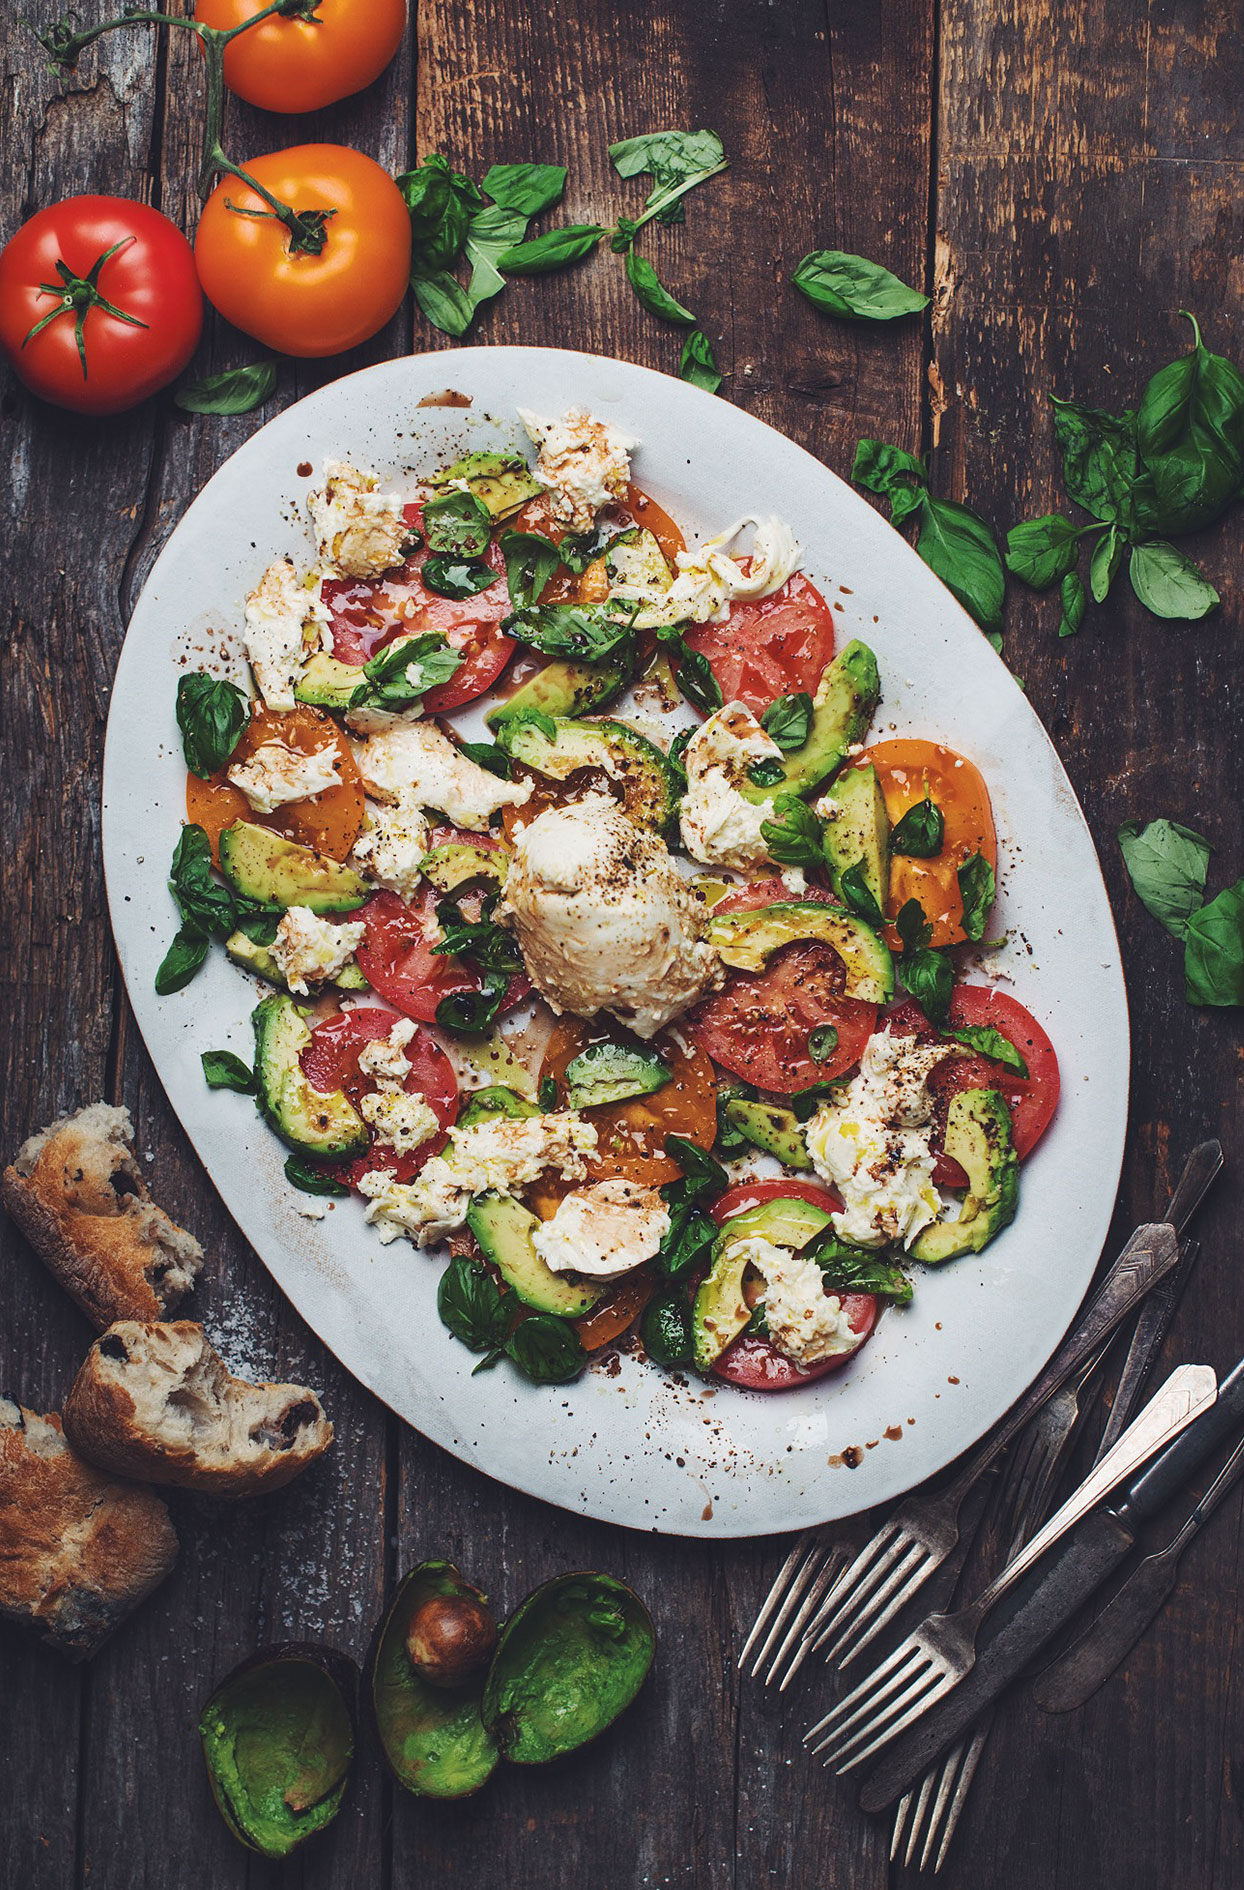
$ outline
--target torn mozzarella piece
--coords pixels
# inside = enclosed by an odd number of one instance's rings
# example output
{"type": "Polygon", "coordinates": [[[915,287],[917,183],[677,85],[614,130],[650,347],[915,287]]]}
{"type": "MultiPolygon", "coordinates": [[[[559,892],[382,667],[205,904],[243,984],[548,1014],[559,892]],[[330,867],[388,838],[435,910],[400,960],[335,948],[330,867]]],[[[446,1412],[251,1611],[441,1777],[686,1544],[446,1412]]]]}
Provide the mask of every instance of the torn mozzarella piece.
{"type": "Polygon", "coordinates": [[[307,504],[322,561],[338,575],[363,578],[378,576],[400,564],[410,529],[405,520],[403,502],[397,495],[380,491],[377,475],[359,470],[347,462],[327,462],[323,470],[323,485],[309,493],[307,504]]]}
{"type": "Polygon", "coordinates": [[[307,907],[294,905],[283,912],[270,951],[291,992],[306,995],[312,983],[318,985],[335,976],[351,958],[364,937],[366,928],[362,922],[337,924],[324,919],[307,907]]]}
{"type": "Polygon", "coordinates": [[[765,1278],[764,1311],[772,1344],[783,1354],[804,1368],[853,1350],[859,1342],[839,1296],[825,1293],[823,1272],[815,1262],[790,1249],[756,1236],[731,1246],[735,1257],[741,1253],[765,1278]]]}
{"type": "Polygon", "coordinates": [[[440,1131],[438,1118],[422,1094],[392,1087],[385,1087],[362,1097],[358,1108],[364,1119],[374,1131],[377,1142],[400,1156],[414,1151],[440,1131]]]}
{"type": "Polygon", "coordinates": [[[741,790],[750,784],[748,770],[760,760],[782,760],[782,752],[749,709],[740,702],[731,702],[710,716],[692,738],[682,758],[689,786],[679,809],[684,849],[697,861],[743,871],[758,869],[770,859],[761,831],[762,823],[773,818],[772,802],[751,802],[741,790]]]}
{"type": "Polygon", "coordinates": [[[291,748],[281,741],[264,742],[244,760],[229,768],[227,780],[242,792],[254,811],[266,813],[341,785],[340,754],[330,745],[309,755],[291,748]]]}
{"type": "Polygon", "coordinates": [[[531,797],[531,786],[506,783],[462,754],[435,723],[416,718],[400,721],[388,730],[351,745],[367,794],[383,803],[438,810],[455,826],[481,832],[488,828],[491,815],[506,805],[520,806],[531,797]]]}
{"type": "Polygon", "coordinates": [[[422,813],[413,805],[400,801],[394,806],[385,806],[372,802],[366,802],[362,827],[347,863],[371,883],[385,888],[408,900],[416,893],[421,877],[421,863],[428,850],[429,827],[422,813]]]}
{"type": "Polygon", "coordinates": [[[382,1085],[402,1086],[412,1067],[404,1052],[415,1033],[415,1024],[411,1019],[401,1018],[392,1028],[387,1038],[373,1040],[366,1043],[359,1053],[358,1064],[360,1074],[382,1085]]]}
{"type": "Polygon", "coordinates": [[[790,528],[778,517],[746,515],[700,545],[677,554],[677,574],[668,589],[651,583],[617,583],[611,588],[612,597],[639,605],[635,626],[641,629],[689,621],[702,624],[722,617],[731,601],[761,598],[779,590],[799,567],[802,552],[790,528]],[[746,567],[730,552],[735,542],[749,526],[753,527],[753,545],[746,567]]]}
{"type": "Polygon", "coordinates": [[[320,578],[310,573],[304,580],[288,557],[271,563],[256,589],[246,599],[243,639],[255,682],[268,709],[287,712],[295,707],[294,685],[307,656],[319,647],[329,615],[320,595],[320,578]]]}
{"type": "Polygon", "coordinates": [[[654,1256],[670,1227],[670,1213],[657,1190],[634,1181],[619,1178],[603,1180],[565,1195],[552,1217],[533,1231],[532,1239],[536,1252],[553,1273],[574,1272],[594,1279],[611,1280],[624,1275],[654,1256]]]}
{"type": "Polygon", "coordinates": [[[630,453],[639,443],[582,409],[571,408],[559,419],[548,419],[521,408],[517,414],[539,452],[533,476],[547,489],[554,520],[574,532],[590,531],[600,510],[625,498],[630,476],[630,453]]]}

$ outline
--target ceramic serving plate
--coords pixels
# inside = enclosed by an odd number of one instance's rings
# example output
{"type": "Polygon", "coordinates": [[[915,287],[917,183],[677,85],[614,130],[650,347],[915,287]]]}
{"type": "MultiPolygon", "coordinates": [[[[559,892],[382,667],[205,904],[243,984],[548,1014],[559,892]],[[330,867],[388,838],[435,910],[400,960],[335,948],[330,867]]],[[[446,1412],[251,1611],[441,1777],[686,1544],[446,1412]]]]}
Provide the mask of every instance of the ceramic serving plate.
{"type": "Polygon", "coordinates": [[[1095,1269],[1113,1208],[1127,1116],[1128,1023],[1117,941],[1093,845],[1068,780],[1022,690],[963,611],[900,537],[859,496],[806,452],[726,401],[639,367],[574,352],[497,346],[394,360],[332,383],[271,421],[231,458],[193,503],[156,564],[128,628],[111,705],[104,770],[103,843],[111,916],[131,1003],[165,1090],[232,1215],[300,1313],[360,1381],[424,1434],[502,1482],[581,1513],[638,1528],[701,1536],[749,1536],[835,1519],[895,1497],[946,1465],[990,1427],[1035,1376],[1068,1326],[1095,1269]],[[1044,1022],[1061,1058],[1062,1101],[1053,1126],[1023,1170],[1019,1218],[984,1253],[919,1276],[911,1310],[886,1313],[872,1342],[839,1373],[780,1396],[675,1382],[631,1357],[565,1387],[534,1388],[505,1365],[473,1379],[474,1357],[441,1326],[434,1307],[440,1264],[402,1241],[383,1248],[355,1199],[336,1203],[322,1222],[304,1220],[281,1171],[286,1153],[244,1096],[207,1090],[198,1060],[203,1049],[230,1047],[250,1061],[253,985],[216,950],[190,988],[162,1001],[152,980],[177,924],[165,877],[184,812],[184,768],[174,716],[175,681],[184,665],[239,668],[243,600],[274,556],[310,560],[299,467],[344,457],[399,481],[474,449],[519,443],[515,406],[556,413],[583,404],[639,439],[634,476],[694,537],[749,511],[781,513],[805,548],[804,569],[838,610],[841,644],[858,634],[878,651],[884,688],[875,731],[933,737],[972,757],[988,781],[999,835],[1001,892],[993,929],[1010,937],[990,968],[1044,1022]],[[451,388],[470,405],[420,405],[451,388]]]}

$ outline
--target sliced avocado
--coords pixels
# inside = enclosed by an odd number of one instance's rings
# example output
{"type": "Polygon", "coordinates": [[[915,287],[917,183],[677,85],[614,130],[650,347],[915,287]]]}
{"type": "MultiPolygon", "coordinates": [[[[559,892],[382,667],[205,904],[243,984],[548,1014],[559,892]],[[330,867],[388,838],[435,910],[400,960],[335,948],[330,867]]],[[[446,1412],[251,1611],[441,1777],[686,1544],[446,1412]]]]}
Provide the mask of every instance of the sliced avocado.
{"type": "Polygon", "coordinates": [[[656,536],[645,528],[632,534],[628,532],[620,534],[606,547],[604,557],[606,574],[611,586],[622,584],[636,587],[643,586],[665,592],[672,586],[673,576],[656,536]]]}
{"type": "Polygon", "coordinates": [[[436,475],[433,484],[443,488],[460,479],[496,520],[507,517],[544,490],[520,457],[478,451],[467,455],[436,475]]]}
{"type": "Polygon", "coordinates": [[[500,1759],[496,1742],[481,1720],[483,1673],[455,1687],[433,1686],[413,1666],[407,1644],[414,1615],[427,1601],[477,1593],[448,1561],[420,1564],[401,1582],[379,1635],[372,1664],[370,1682],[374,1718],[384,1756],[398,1783],[416,1795],[448,1799],[466,1796],[483,1786],[500,1759]]]}
{"type": "Polygon", "coordinates": [[[806,794],[838,768],[849,750],[863,739],[880,696],[880,678],[875,654],[867,645],[855,639],[836,655],[824,671],[814,699],[814,709],[809,736],[801,747],[783,756],[784,777],[769,786],[741,785],[739,791],[755,803],[792,793],[806,794]]]}
{"type": "Polygon", "coordinates": [[[728,1122],[739,1130],[754,1147],[774,1156],[787,1167],[799,1170],[811,1170],[813,1165],[809,1154],[803,1129],[791,1110],[757,1101],[738,1098],[727,1101],[724,1112],[728,1122]]]}
{"type": "Polygon", "coordinates": [[[553,660],[519,687],[513,694],[489,710],[485,719],[491,729],[497,730],[511,717],[526,709],[537,709],[551,716],[572,718],[603,706],[624,688],[631,675],[631,663],[621,654],[592,663],[567,660],[553,660]]]}
{"type": "Polygon", "coordinates": [[[325,652],[317,652],[305,666],[295,685],[295,700],[306,704],[331,709],[343,710],[348,707],[354,691],[365,679],[362,667],[344,663],[325,652]]]}
{"type": "Polygon", "coordinates": [[[510,729],[501,727],[502,746],[519,762],[553,779],[564,780],[580,768],[598,768],[621,786],[627,815],[638,824],[661,833],[675,816],[678,798],[677,778],[665,754],[655,744],[623,722],[606,718],[590,720],[555,718],[555,735],[551,738],[531,722],[520,721],[510,729]]]}
{"type": "Polygon", "coordinates": [[[804,939],[828,943],[840,956],[846,969],[845,996],[882,1005],[891,1001],[894,990],[893,960],[886,942],[866,923],[846,911],[808,901],[790,901],[750,910],[710,915],[708,938],[726,964],[745,971],[760,972],[771,954],[781,947],[804,939]]]}
{"type": "Polygon", "coordinates": [[[536,1252],[531,1237],[539,1221],[513,1197],[487,1194],[471,1202],[466,1222],[486,1258],[494,1264],[520,1300],[533,1309],[572,1318],[582,1316],[601,1298],[604,1289],[552,1272],[536,1252]]]}
{"type": "Polygon", "coordinates": [[[440,891],[450,894],[459,886],[479,877],[491,878],[504,885],[511,856],[507,848],[487,848],[464,843],[446,843],[431,849],[420,864],[421,873],[440,891]]]}
{"type": "Polygon", "coordinates": [[[238,893],[273,911],[302,905],[319,914],[354,910],[366,901],[373,889],[348,867],[328,859],[270,829],[241,820],[223,831],[219,840],[221,872],[238,893]]]}
{"type": "Polygon", "coordinates": [[[999,1092],[991,1089],[964,1090],[954,1096],[949,1108],[945,1140],[945,1152],[966,1171],[970,1183],[957,1221],[939,1221],[924,1229],[910,1248],[911,1257],[930,1265],[983,1249],[996,1234],[1014,1219],[1018,1206],[1019,1162],[1014,1149],[1009,1108],[999,1092]]]}
{"type": "Polygon", "coordinates": [[[875,768],[869,763],[842,773],[828,788],[822,810],[825,816],[824,845],[834,891],[842,897],[842,875],[859,863],[864,884],[882,913],[886,912],[890,879],[889,820],[875,768]]]}
{"type": "MultiPolygon", "coordinates": [[[[225,949],[232,961],[280,989],[288,991],[288,986],[270,948],[255,943],[239,930],[225,940],[225,949]]],[[[368,990],[370,986],[355,959],[351,958],[329,982],[338,989],[354,991],[368,990]]]]}
{"type": "Polygon", "coordinates": [[[491,1085],[473,1093],[464,1111],[458,1119],[458,1126],[464,1128],[482,1120],[499,1115],[514,1119],[529,1118],[540,1113],[535,1104],[504,1085],[491,1085]]]}
{"type": "Polygon", "coordinates": [[[460,1065],[465,1064],[480,1075],[488,1085],[502,1085],[526,1098],[534,1099],[537,1093],[538,1081],[536,1074],[515,1056],[501,1031],[494,1025],[490,1030],[477,1035],[456,1037],[452,1046],[454,1060],[460,1065]]]}
{"type": "Polygon", "coordinates": [[[751,1312],[743,1293],[743,1281],[748,1261],[741,1243],[751,1238],[760,1238],[796,1251],[830,1223],[830,1216],[810,1203],[794,1196],[768,1202],[729,1219],[715,1243],[712,1266],[696,1293],[693,1309],[696,1365],[707,1372],[747,1325],[751,1312]]]}
{"type": "Polygon", "coordinates": [[[324,1095],[313,1088],[301,1068],[300,1055],[312,1039],[304,1014],[290,996],[274,994],[261,1002],[252,1014],[256,1043],[255,1070],[258,1108],[284,1142],[296,1151],[320,1160],[335,1162],[348,1160],[365,1152],[371,1142],[367,1126],[342,1090],[324,1095]]]}

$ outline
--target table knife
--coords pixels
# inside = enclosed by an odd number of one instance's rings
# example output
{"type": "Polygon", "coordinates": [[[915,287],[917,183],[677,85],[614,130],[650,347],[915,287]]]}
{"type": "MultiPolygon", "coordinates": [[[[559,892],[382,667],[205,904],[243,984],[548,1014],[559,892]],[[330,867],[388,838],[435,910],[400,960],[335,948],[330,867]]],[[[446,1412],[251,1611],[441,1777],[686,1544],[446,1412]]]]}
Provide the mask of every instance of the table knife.
{"type": "Polygon", "coordinates": [[[995,1617],[997,1624],[966,1677],[905,1734],[893,1742],[864,1782],[858,1802],[866,1812],[879,1812],[907,1791],[1020,1674],[1132,1551],[1140,1525],[1166,1507],[1210,1454],[1244,1425],[1244,1358],[1221,1384],[1216,1402],[1128,1484],[1122,1496],[1094,1512],[1021,1583],[995,1617]]]}

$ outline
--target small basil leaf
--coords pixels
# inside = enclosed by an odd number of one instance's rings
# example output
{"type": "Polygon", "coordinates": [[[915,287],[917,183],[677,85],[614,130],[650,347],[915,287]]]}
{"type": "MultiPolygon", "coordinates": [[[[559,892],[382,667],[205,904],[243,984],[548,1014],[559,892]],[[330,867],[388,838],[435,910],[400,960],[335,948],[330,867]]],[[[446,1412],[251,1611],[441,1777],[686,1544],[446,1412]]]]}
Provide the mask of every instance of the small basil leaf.
{"type": "Polygon", "coordinates": [[[284,1171],[287,1181],[299,1191],[314,1195],[336,1198],[348,1197],[351,1192],[350,1187],[325,1169],[319,1168],[291,1153],[284,1165],[284,1171]]]}
{"type": "Polygon", "coordinates": [[[923,859],[935,857],[942,851],[945,825],[942,811],[927,795],[923,800],[909,808],[892,830],[890,843],[892,852],[903,856],[923,859]]]}
{"type": "Polygon", "coordinates": [[[510,530],[502,533],[498,541],[505,561],[508,587],[511,602],[517,609],[537,605],[548,583],[562,561],[559,548],[542,534],[510,530]]]}
{"type": "Polygon", "coordinates": [[[176,407],[191,413],[211,415],[236,415],[252,411],[269,398],[275,389],[278,376],[277,362],[265,360],[184,384],[175,391],[173,398],[176,407]]]}
{"type": "Polygon", "coordinates": [[[1117,527],[1112,525],[1098,541],[1093,551],[1090,564],[1090,590],[1095,602],[1100,603],[1105,601],[1121,563],[1126,543],[1117,527]]]}
{"type": "Polygon", "coordinates": [[[484,768],[502,780],[508,780],[513,777],[509,758],[497,744],[485,742],[460,742],[459,747],[461,752],[477,765],[484,768]]]}
{"type": "Polygon", "coordinates": [[[214,1050],[201,1053],[201,1064],[206,1085],[212,1089],[226,1089],[245,1094],[253,1094],[256,1086],[254,1073],[246,1063],[232,1052],[225,1050],[214,1050]]]}
{"type": "Polygon", "coordinates": [[[504,1344],[509,1322],[502,1294],[494,1278],[483,1265],[461,1256],[451,1259],[438,1284],[437,1308],[440,1319],[450,1332],[473,1351],[488,1352],[504,1344]]]}
{"type": "Polygon", "coordinates": [[[691,649],[680,636],[665,640],[671,651],[671,669],[676,684],[684,698],[707,714],[711,714],[724,705],[721,688],[706,656],[701,652],[691,649]]]}
{"type": "Polygon", "coordinates": [[[452,558],[434,555],[426,558],[419,575],[424,587],[440,596],[455,600],[463,600],[481,592],[499,581],[499,574],[480,560],[459,561],[452,558]]]}
{"type": "Polygon", "coordinates": [[[711,344],[707,336],[698,328],[690,331],[684,341],[679,361],[679,378],[711,394],[716,392],[721,384],[723,377],[715,361],[711,344]]]}
{"type": "Polygon", "coordinates": [[[787,1099],[793,1114],[800,1123],[807,1122],[816,1112],[823,1101],[837,1099],[845,1088],[847,1078],[820,1080],[790,1094],[787,1099]]]}
{"type": "MultiPolygon", "coordinates": [[[[726,168],[727,163],[721,139],[709,129],[693,131],[675,130],[646,134],[610,145],[610,156],[621,177],[629,177],[649,173],[655,183],[646,200],[644,221],[653,216],[666,223],[677,221],[684,214],[679,200],[689,191],[726,168]]],[[[638,224],[626,219],[628,239],[632,240],[638,224]]]]}
{"type": "Polygon", "coordinates": [[[920,1005],[929,1021],[940,1027],[947,1020],[953,987],[953,966],[945,952],[923,946],[904,953],[899,968],[904,988],[920,1005]]]}
{"type": "Polygon", "coordinates": [[[596,605],[534,605],[521,607],[502,620],[503,633],[552,656],[565,656],[584,661],[599,660],[633,643],[632,612],[621,618],[606,604],[596,605]]]}
{"type": "Polygon", "coordinates": [[[773,806],[777,819],[761,821],[761,836],[772,859],[782,865],[803,867],[823,864],[823,834],[820,821],[809,806],[795,795],[778,795],[773,806]]]}
{"type": "Polygon", "coordinates": [[[512,751],[515,736],[525,728],[533,728],[551,742],[555,741],[557,736],[557,725],[554,717],[532,705],[516,711],[505,719],[498,732],[500,741],[507,751],[512,751]]]}
{"type": "Polygon", "coordinates": [[[1069,496],[1095,519],[1130,531],[1150,520],[1151,497],[1145,492],[1136,437],[1136,415],[1130,411],[1118,416],[1051,397],[1056,442],[1062,454],[1064,483],[1069,496]]]}
{"type": "Polygon", "coordinates": [[[400,637],[386,646],[364,665],[363,678],[350,697],[349,708],[356,709],[365,705],[396,712],[418,701],[429,691],[443,685],[454,676],[464,660],[441,633],[431,632],[415,637],[400,637]]]}
{"type": "Polygon", "coordinates": [[[517,940],[509,930],[493,921],[492,914],[498,898],[495,892],[483,898],[480,920],[467,920],[454,898],[444,898],[436,904],[435,914],[441,933],[440,939],[432,948],[432,954],[468,958],[481,969],[513,975],[522,970],[522,960],[517,940]]]}
{"type": "Polygon", "coordinates": [[[155,990],[159,996],[171,995],[185,987],[194,977],[206,959],[210,941],[206,935],[189,925],[183,925],[176,934],[173,942],[157,970],[154,981],[155,990]]]}
{"type": "Polygon", "coordinates": [[[850,910],[868,923],[880,927],[884,922],[884,916],[866,880],[862,858],[841,874],[838,887],[842,897],[850,910]]]}
{"type": "Polygon", "coordinates": [[[507,1355],[530,1381],[539,1384],[562,1384],[571,1382],[581,1374],[587,1362],[587,1355],[572,1324],[552,1314],[537,1313],[517,1325],[503,1347],[507,1355]]]}
{"type": "Polygon", "coordinates": [[[850,320],[888,321],[920,311],[928,305],[929,297],[907,286],[888,269],[859,255],[835,250],[821,250],[803,256],[792,277],[793,284],[817,307],[837,317],[850,320]]]}
{"type": "Polygon", "coordinates": [[[839,1033],[834,1025],[824,1024],[814,1028],[808,1035],[808,1053],[812,1060],[819,1063],[829,1061],[838,1047],[839,1033]]]}
{"type": "Polygon", "coordinates": [[[532,163],[492,165],[482,180],[481,188],[496,204],[529,217],[537,215],[559,201],[564,192],[567,173],[564,166],[532,163]]]}
{"type": "Polygon", "coordinates": [[[454,277],[444,271],[426,275],[418,274],[412,275],[412,288],[419,307],[433,326],[455,338],[466,334],[474,317],[476,304],[454,277]]]}
{"type": "Polygon", "coordinates": [[[497,268],[507,275],[521,275],[543,273],[559,269],[584,259],[592,253],[606,232],[601,225],[573,225],[550,231],[538,237],[505,250],[497,259],[497,268]]]}
{"type": "Polygon", "coordinates": [[[541,1113],[549,1113],[556,1109],[558,1100],[557,1085],[555,1079],[551,1077],[542,1077],[539,1083],[537,1093],[537,1099],[538,1107],[541,1113]]]}
{"type": "Polygon", "coordinates": [[[779,697],[764,710],[761,717],[762,726],[773,741],[785,752],[799,749],[806,743],[811,729],[813,706],[811,694],[802,691],[779,697]]]}
{"type": "Polygon", "coordinates": [[[671,1202],[668,1198],[680,1189],[685,1191],[688,1184],[668,1184],[661,1192],[670,1204],[671,1226],[659,1249],[655,1262],[657,1271],[671,1281],[681,1281],[707,1265],[718,1231],[716,1224],[708,1215],[700,1211],[684,1193],[671,1202]]]}
{"type": "Polygon", "coordinates": [[[1244,1006],[1244,878],[1189,916],[1185,950],[1185,986],[1188,1003],[1209,1006],[1244,1006]]]}
{"type": "Polygon", "coordinates": [[[684,1294],[676,1290],[667,1290],[658,1294],[649,1302],[640,1324],[640,1337],[645,1353],[655,1363],[666,1368],[688,1365],[694,1356],[694,1338],[690,1308],[684,1294]]]}
{"type": "Polygon", "coordinates": [[[1060,593],[1061,615],[1058,635],[1062,638],[1077,634],[1082,625],[1086,609],[1086,595],[1084,585],[1078,574],[1073,572],[1063,578],[1060,593]]]}
{"type": "Polygon", "coordinates": [[[747,770],[749,779],[757,786],[766,787],[775,785],[785,779],[785,769],[782,762],[774,757],[766,757],[750,765],[747,770]]]}
{"type": "Polygon", "coordinates": [[[169,883],[186,925],[203,934],[226,936],[234,929],[236,906],[231,890],[213,879],[210,844],[206,832],[196,824],[186,824],[174,849],[169,883]]]}
{"type": "Polygon", "coordinates": [[[634,249],[629,248],[626,257],[627,276],[641,305],[650,313],[659,319],[679,325],[694,326],[696,317],[665,289],[652,265],[634,249]]]}
{"type": "Polygon", "coordinates": [[[492,1024],[499,1013],[510,983],[510,977],[507,973],[490,971],[483,974],[482,987],[478,992],[458,991],[444,998],[436,1005],[435,1020],[444,1029],[456,1034],[472,1035],[482,1033],[492,1024]]]}
{"type": "Polygon", "coordinates": [[[921,558],[937,575],[983,630],[1001,632],[1005,592],[1005,572],[991,528],[981,517],[964,505],[925,494],[921,512],[921,522],[916,548],[921,558]]]}
{"type": "Polygon", "coordinates": [[[1142,827],[1135,820],[1123,823],[1117,836],[1132,885],[1149,912],[1175,937],[1185,938],[1191,916],[1202,906],[1211,847],[1206,839],[1194,831],[1168,819],[1157,819],[1142,827]]]}
{"type": "Polygon", "coordinates": [[[909,1304],[912,1297],[912,1286],[902,1270],[872,1249],[860,1248],[842,1240],[830,1227],[800,1250],[802,1256],[812,1260],[822,1268],[826,1289],[838,1293],[870,1293],[893,1300],[896,1304],[909,1304]]]}
{"type": "Polygon", "coordinates": [[[957,877],[963,904],[962,926],[966,938],[974,942],[982,938],[996,894],[996,883],[993,869],[981,853],[975,852],[958,867],[957,877]]]}
{"type": "Polygon", "coordinates": [[[725,1171],[712,1155],[687,1138],[671,1133],[665,1140],[665,1154],[678,1164],[692,1196],[697,1203],[725,1191],[729,1179],[725,1171]]]}
{"type": "Polygon", "coordinates": [[[1073,570],[1079,555],[1080,529],[1062,515],[1052,514],[1016,525],[1007,534],[1005,562],[1008,570],[1022,582],[1037,590],[1044,590],[1061,581],[1073,570]]]}
{"type": "Polygon", "coordinates": [[[932,935],[932,929],[918,900],[911,898],[906,901],[897,914],[895,925],[905,951],[914,951],[927,946],[932,935]]]}
{"type": "Polygon", "coordinates": [[[493,203],[486,205],[472,215],[466,231],[465,250],[473,268],[466,294],[474,309],[501,292],[506,280],[497,267],[497,260],[503,252],[523,241],[527,233],[528,217],[493,203]]]}
{"type": "Polygon", "coordinates": [[[927,485],[927,473],[923,461],[905,450],[871,439],[861,439],[857,445],[851,476],[853,482],[891,500],[913,494],[918,497],[927,485]]]}
{"type": "Polygon", "coordinates": [[[1136,596],[1147,609],[1160,618],[1193,621],[1199,620],[1218,607],[1220,600],[1218,593],[1203,576],[1195,564],[1173,545],[1163,540],[1137,545],[1130,556],[1129,577],[1136,596]]]}
{"type": "Polygon", "coordinates": [[[431,552],[462,559],[481,557],[487,550],[491,534],[491,513],[471,491],[451,490],[429,501],[424,507],[423,520],[427,545],[431,552]]]}
{"type": "Polygon", "coordinates": [[[250,705],[245,693],[234,685],[201,671],[179,677],[176,698],[176,718],[182,737],[184,756],[188,770],[201,779],[208,779],[225,766],[250,722],[250,705]]]}
{"type": "Polygon", "coordinates": [[[966,1026],[961,1028],[945,1029],[942,1034],[947,1038],[962,1044],[1025,1080],[1029,1077],[1028,1065],[1017,1047],[997,1029],[991,1026],[966,1026]]]}

